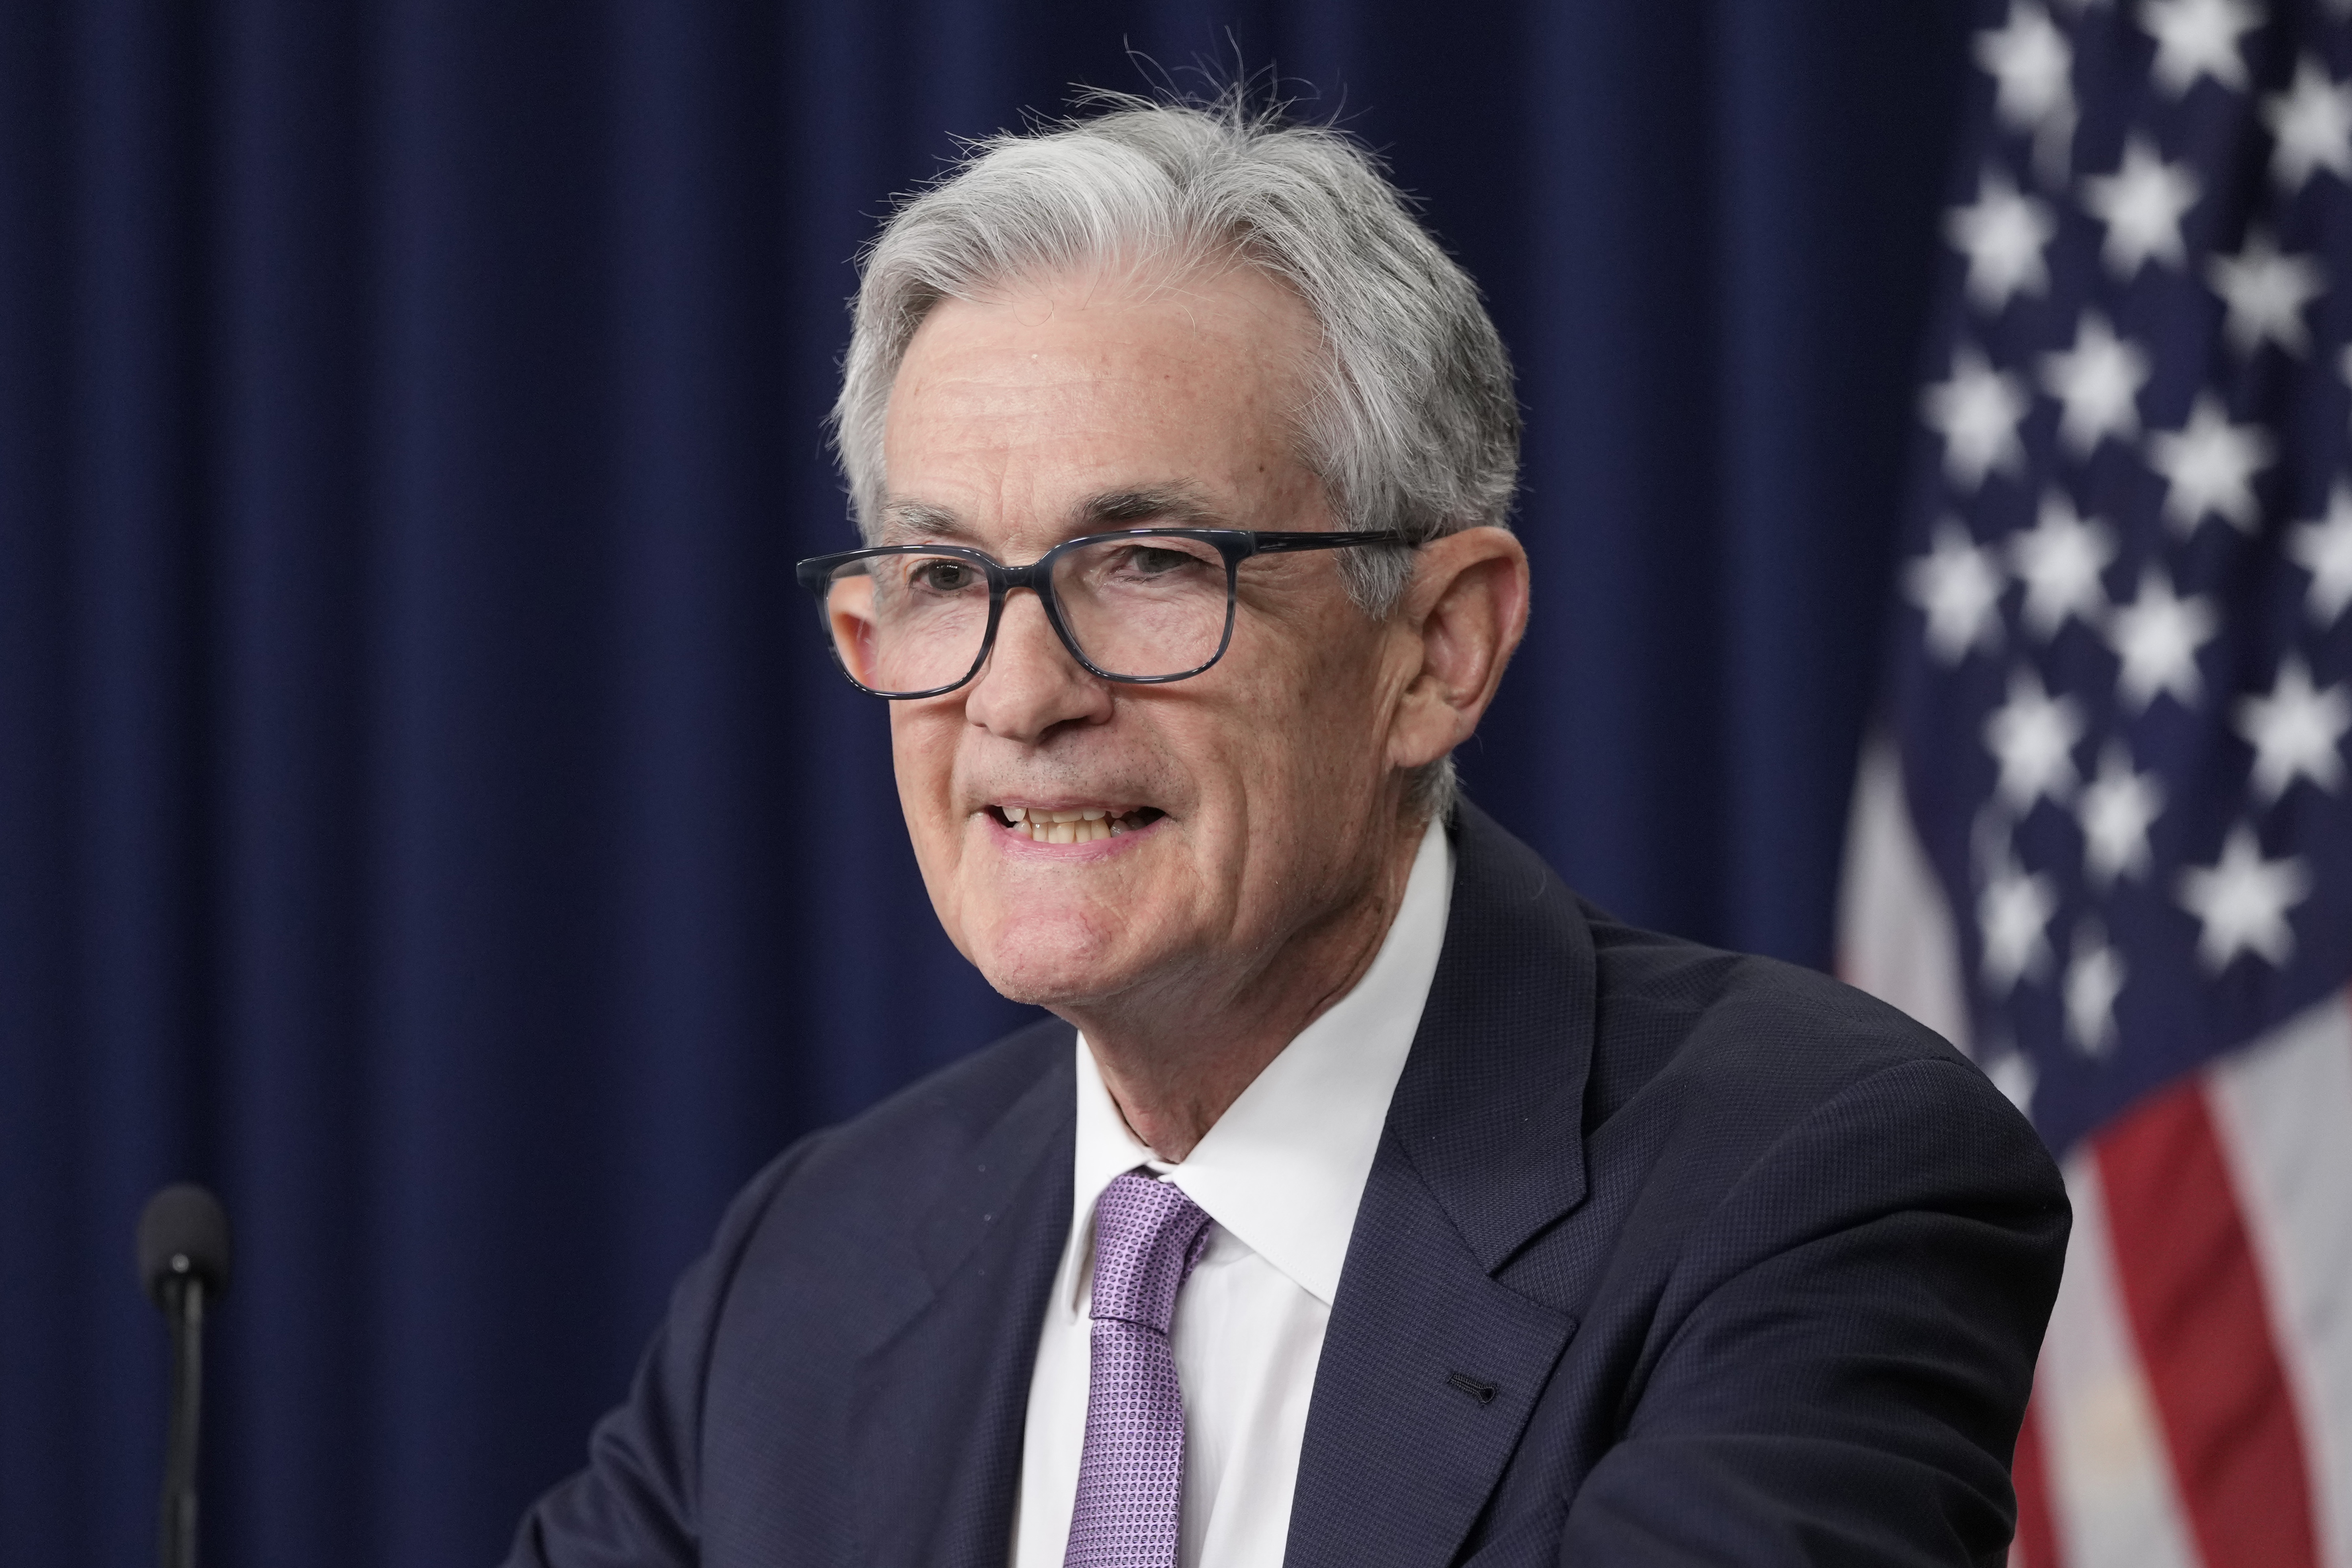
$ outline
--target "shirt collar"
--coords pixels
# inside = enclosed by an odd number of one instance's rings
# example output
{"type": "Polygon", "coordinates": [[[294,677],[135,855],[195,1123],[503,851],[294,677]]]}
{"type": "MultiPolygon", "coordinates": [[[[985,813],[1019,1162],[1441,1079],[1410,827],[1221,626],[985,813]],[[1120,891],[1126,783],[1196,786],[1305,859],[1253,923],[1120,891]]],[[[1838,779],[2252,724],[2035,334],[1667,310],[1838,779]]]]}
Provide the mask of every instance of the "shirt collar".
{"type": "MultiPolygon", "coordinates": [[[[1181,1188],[1213,1220],[1327,1307],[1334,1300],[1354,1221],[1393,1093],[1414,1037],[1442,951],[1454,878],[1454,852],[1442,823],[1432,820],[1418,850],[1401,904],[1372,964],[1351,990],[1294,1038],[1241,1094],[1181,1163],[1168,1165],[1133,1136],[1106,1087],[1082,1034],[1076,1043],[1076,1106],[1071,1249],[1092,1249],[1092,1209],[1104,1188],[1119,1174],[1145,1164],[1181,1188]]],[[[1083,1279],[1088,1270],[1066,1268],[1064,1279],[1083,1279]]]]}

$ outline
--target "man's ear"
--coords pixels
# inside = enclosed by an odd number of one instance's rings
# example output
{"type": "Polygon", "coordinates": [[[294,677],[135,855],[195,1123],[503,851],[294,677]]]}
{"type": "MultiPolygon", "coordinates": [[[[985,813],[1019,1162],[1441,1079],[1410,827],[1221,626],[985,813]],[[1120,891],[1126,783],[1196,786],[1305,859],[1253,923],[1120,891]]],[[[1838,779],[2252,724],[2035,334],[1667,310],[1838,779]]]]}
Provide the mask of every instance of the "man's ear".
{"type": "Polygon", "coordinates": [[[1410,770],[1444,756],[1475,731],[1526,627],[1531,579],[1524,549],[1512,532],[1495,527],[1477,527],[1436,539],[1416,551],[1414,575],[1396,613],[1394,628],[1406,656],[1406,681],[1392,716],[1389,761],[1397,768],[1410,770]]]}

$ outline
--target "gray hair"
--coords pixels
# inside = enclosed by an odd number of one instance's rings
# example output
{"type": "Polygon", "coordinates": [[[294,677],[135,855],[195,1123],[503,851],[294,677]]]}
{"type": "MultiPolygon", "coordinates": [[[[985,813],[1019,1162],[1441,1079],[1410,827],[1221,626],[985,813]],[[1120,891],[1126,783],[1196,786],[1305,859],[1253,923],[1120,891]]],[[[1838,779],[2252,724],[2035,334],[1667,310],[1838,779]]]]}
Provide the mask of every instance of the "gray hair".
{"type": "MultiPolygon", "coordinates": [[[[1346,528],[1395,530],[1415,544],[1474,525],[1507,526],[1517,479],[1520,422],[1509,360],[1473,281],[1421,225],[1368,150],[1338,128],[1285,123],[1278,110],[1253,111],[1236,89],[1210,103],[1159,102],[1123,94],[1089,94],[1103,113],[977,142],[956,169],[901,204],[861,257],[862,279],[835,418],[835,442],[861,531],[877,537],[885,497],[883,438],[892,383],[908,344],[926,315],[944,299],[980,299],[1007,283],[1117,262],[1160,259],[1181,268],[1235,258],[1288,284],[1317,320],[1323,345],[1299,422],[1303,451],[1346,528]]],[[[1409,551],[1348,551],[1341,565],[1352,598],[1375,616],[1391,613],[1412,574],[1409,551]]],[[[1454,788],[1450,758],[1418,771],[1412,795],[1427,811],[1450,809],[1454,788]]]]}

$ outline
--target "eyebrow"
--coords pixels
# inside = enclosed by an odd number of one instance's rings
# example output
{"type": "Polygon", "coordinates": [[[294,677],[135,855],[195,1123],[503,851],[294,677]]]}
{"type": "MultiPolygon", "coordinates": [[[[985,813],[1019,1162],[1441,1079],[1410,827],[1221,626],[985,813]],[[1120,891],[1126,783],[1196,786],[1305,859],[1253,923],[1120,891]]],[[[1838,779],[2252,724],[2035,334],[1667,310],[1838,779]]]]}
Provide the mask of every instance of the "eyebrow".
{"type": "MultiPolygon", "coordinates": [[[[1160,487],[1129,487],[1097,493],[1079,503],[1070,513],[1069,531],[1072,536],[1103,529],[1138,526],[1157,522],[1178,526],[1231,526],[1200,491],[1189,485],[1160,487]]],[[[956,542],[979,546],[978,533],[951,508],[903,499],[886,503],[883,536],[892,542],[956,542]]]]}
{"type": "Polygon", "coordinates": [[[886,503],[883,536],[891,542],[899,543],[941,540],[977,544],[977,538],[951,509],[912,500],[895,500],[886,503]]]}
{"type": "Polygon", "coordinates": [[[1089,527],[1102,525],[1117,526],[1162,521],[1180,526],[1221,526],[1223,518],[1199,491],[1188,486],[1131,488],[1104,492],[1090,498],[1077,509],[1078,521],[1089,527]]]}

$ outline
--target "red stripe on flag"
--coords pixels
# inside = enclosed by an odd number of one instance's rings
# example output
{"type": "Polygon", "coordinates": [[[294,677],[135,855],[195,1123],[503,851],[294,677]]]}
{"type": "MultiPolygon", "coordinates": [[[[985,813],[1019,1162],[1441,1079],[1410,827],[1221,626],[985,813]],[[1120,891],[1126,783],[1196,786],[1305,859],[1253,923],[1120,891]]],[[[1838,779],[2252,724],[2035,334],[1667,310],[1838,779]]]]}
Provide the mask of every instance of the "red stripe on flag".
{"type": "Polygon", "coordinates": [[[2206,1568],[2315,1568],[2317,1553],[2308,1475],[2296,1415],[2273,1339],[2262,1282],[2200,1078],[2190,1077],[2122,1118],[2094,1141],[2106,1196],[2116,1273],[2169,1448],[2179,1489],[2206,1568]]]}
{"type": "Polygon", "coordinates": [[[2063,1568],[2053,1519],[2050,1507],[2048,1479],[2039,1433],[2038,1410],[2030,1402],[2017,1440],[2011,1467],[2017,1503],[2017,1529],[2011,1563],[2025,1568],[2063,1568]]]}

